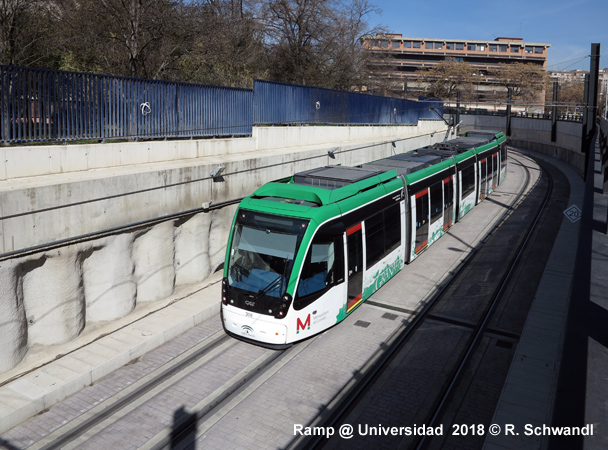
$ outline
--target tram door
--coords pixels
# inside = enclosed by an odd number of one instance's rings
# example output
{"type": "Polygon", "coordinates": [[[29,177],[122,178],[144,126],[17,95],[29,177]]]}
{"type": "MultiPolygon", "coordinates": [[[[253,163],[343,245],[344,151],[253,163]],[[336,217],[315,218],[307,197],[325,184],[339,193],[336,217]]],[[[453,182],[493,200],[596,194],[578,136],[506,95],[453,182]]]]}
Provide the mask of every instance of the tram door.
{"type": "Polygon", "coordinates": [[[454,195],[453,181],[453,175],[443,180],[444,197],[444,214],[443,231],[447,230],[453,223],[454,195]]]}
{"type": "Polygon", "coordinates": [[[429,190],[428,188],[415,194],[416,210],[415,252],[416,253],[421,251],[428,245],[429,219],[429,190]]]}
{"type": "Polygon", "coordinates": [[[487,159],[483,159],[479,165],[480,169],[479,176],[480,189],[479,194],[479,200],[483,200],[486,196],[487,190],[487,159]]]}
{"type": "Polygon", "coordinates": [[[496,189],[498,182],[499,175],[498,158],[498,153],[492,155],[492,190],[496,189]]]}
{"type": "Polygon", "coordinates": [[[361,223],[347,229],[348,272],[348,288],[347,313],[351,311],[362,299],[363,283],[363,239],[361,223]]]}

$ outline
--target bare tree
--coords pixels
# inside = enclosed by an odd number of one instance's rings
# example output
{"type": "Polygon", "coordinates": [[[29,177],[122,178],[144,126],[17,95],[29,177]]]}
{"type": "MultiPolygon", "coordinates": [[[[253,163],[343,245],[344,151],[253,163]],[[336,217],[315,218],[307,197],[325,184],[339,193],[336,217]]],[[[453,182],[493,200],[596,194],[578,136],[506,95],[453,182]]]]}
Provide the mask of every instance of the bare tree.
{"type": "MultiPolygon", "coordinates": [[[[558,98],[557,102],[558,110],[558,114],[576,114],[577,112],[582,113],[582,109],[584,102],[584,81],[572,80],[570,81],[560,82],[558,88],[558,98]]],[[[553,93],[552,82],[547,84],[545,91],[545,100],[547,105],[551,105],[553,102],[553,93]]]]}
{"type": "Polygon", "coordinates": [[[366,0],[353,0],[352,2],[339,4],[334,12],[335,16],[333,27],[329,31],[328,37],[323,41],[324,46],[321,50],[325,58],[323,78],[326,86],[337,89],[348,90],[354,89],[361,90],[368,82],[370,73],[369,68],[372,55],[363,48],[362,41],[363,36],[380,32],[380,28],[370,28],[367,19],[373,13],[381,13],[380,9],[366,0]]]}
{"type": "Polygon", "coordinates": [[[495,83],[506,88],[511,88],[513,96],[524,100],[530,100],[535,99],[538,95],[544,91],[548,78],[547,74],[542,68],[537,65],[522,63],[512,63],[508,64],[499,64],[497,68],[488,73],[495,78],[495,83]]]}
{"type": "Polygon", "coordinates": [[[54,5],[48,0],[0,0],[0,64],[9,65],[38,65],[45,66],[52,65],[54,55],[56,31],[53,27],[51,19],[51,11],[54,5]]]}
{"type": "Polygon", "coordinates": [[[474,69],[469,63],[452,59],[447,59],[432,67],[418,70],[417,72],[420,76],[420,79],[425,85],[424,89],[425,95],[445,100],[452,100],[456,98],[456,94],[459,90],[465,98],[470,97],[474,84],[474,69]]]}
{"type": "Polygon", "coordinates": [[[368,29],[367,18],[379,9],[366,0],[357,0],[341,2],[337,0],[266,0],[261,9],[269,55],[269,64],[268,71],[270,78],[281,81],[345,89],[351,89],[354,85],[361,84],[364,62],[367,57],[361,46],[360,38],[365,34],[373,31],[368,29]]]}
{"type": "Polygon", "coordinates": [[[165,78],[166,73],[171,70],[189,46],[198,31],[195,26],[194,13],[199,2],[178,0],[57,0],[61,7],[60,19],[64,27],[65,34],[71,36],[63,50],[63,54],[66,64],[77,70],[100,71],[117,75],[151,78],[165,78]]]}
{"type": "Polygon", "coordinates": [[[260,23],[254,18],[251,6],[242,1],[232,0],[221,1],[216,0],[200,6],[198,13],[198,32],[193,43],[180,60],[179,68],[186,80],[200,83],[228,85],[238,87],[252,87],[253,77],[265,77],[265,51],[260,23]]]}

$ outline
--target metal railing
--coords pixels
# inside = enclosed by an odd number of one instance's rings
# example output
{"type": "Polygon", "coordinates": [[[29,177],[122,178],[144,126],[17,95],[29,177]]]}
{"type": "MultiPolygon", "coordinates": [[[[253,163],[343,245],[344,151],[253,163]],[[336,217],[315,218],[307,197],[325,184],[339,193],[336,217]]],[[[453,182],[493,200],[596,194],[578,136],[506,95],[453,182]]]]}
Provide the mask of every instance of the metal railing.
{"type": "Polygon", "coordinates": [[[407,124],[415,124],[421,119],[438,120],[437,116],[428,107],[443,108],[443,103],[435,100],[416,101],[322,88],[259,80],[254,80],[254,120],[256,125],[269,124],[355,124],[359,125],[378,124],[386,125],[407,124]]]}
{"type": "MultiPolygon", "coordinates": [[[[498,116],[506,116],[507,114],[506,109],[498,110],[490,110],[483,108],[466,108],[444,107],[444,112],[447,114],[456,114],[457,111],[461,114],[471,115],[498,116]]],[[[543,119],[552,120],[552,115],[550,112],[546,113],[512,112],[511,117],[520,117],[538,119],[543,119]]],[[[575,122],[582,122],[583,116],[580,114],[557,114],[557,120],[575,122]]]]}
{"type": "Polygon", "coordinates": [[[253,90],[109,76],[8,66],[0,66],[0,142],[88,140],[193,137],[224,135],[251,135],[252,124],[253,90]]]}
{"type": "Polygon", "coordinates": [[[282,83],[254,80],[254,89],[244,89],[49,70],[10,66],[0,66],[0,142],[15,143],[38,141],[58,141],[122,139],[153,139],[231,136],[251,136],[253,125],[280,124],[379,124],[384,125],[415,124],[421,119],[438,120],[429,107],[441,110],[443,103],[433,100],[417,101],[282,83]]]}

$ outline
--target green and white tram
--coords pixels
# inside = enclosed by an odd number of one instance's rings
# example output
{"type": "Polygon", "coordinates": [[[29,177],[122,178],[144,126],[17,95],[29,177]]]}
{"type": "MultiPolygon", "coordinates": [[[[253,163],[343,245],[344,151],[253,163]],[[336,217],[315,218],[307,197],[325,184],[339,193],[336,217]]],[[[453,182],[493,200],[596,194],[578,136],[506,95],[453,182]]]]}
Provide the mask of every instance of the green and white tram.
{"type": "Polygon", "coordinates": [[[506,138],[502,132],[474,137],[464,137],[354,167],[326,166],[298,173],[291,177],[267,183],[241,202],[235,215],[227,248],[222,285],[222,320],[225,331],[236,338],[274,348],[283,348],[320,332],[340,322],[407,264],[415,259],[473,207],[490,194],[503,179],[506,165],[506,138]]]}

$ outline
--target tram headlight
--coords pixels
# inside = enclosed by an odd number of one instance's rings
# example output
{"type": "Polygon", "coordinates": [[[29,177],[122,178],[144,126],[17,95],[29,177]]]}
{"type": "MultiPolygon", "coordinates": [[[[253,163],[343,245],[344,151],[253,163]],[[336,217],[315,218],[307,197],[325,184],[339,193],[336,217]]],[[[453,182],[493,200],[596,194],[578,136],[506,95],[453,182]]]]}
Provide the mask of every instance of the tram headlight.
{"type": "Polygon", "coordinates": [[[285,317],[291,303],[292,299],[291,295],[286,293],[282,297],[277,309],[275,313],[275,318],[281,319],[285,317]]]}
{"type": "Polygon", "coordinates": [[[227,280],[228,279],[224,278],[222,280],[222,303],[225,304],[227,303],[227,280]]]}

